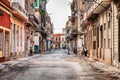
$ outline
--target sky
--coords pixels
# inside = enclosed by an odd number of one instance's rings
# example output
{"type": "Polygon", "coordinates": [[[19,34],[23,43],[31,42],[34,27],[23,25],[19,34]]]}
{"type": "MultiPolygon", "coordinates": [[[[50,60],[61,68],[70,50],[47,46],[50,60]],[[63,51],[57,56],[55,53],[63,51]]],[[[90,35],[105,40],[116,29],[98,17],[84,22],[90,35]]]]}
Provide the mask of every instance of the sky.
{"type": "Polygon", "coordinates": [[[54,33],[62,33],[62,28],[64,28],[67,20],[68,20],[68,16],[72,15],[71,14],[70,7],[70,3],[68,3],[73,1],[71,0],[49,0],[47,4],[47,11],[50,17],[51,17],[51,21],[53,22],[54,29],[54,33]]]}

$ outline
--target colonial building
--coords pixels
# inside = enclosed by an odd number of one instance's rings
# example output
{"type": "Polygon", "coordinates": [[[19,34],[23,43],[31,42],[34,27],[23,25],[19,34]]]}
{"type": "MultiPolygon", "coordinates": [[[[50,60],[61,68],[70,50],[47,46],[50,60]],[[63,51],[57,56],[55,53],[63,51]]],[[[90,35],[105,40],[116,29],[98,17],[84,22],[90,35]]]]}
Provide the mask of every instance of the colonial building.
{"type": "Polygon", "coordinates": [[[46,8],[47,1],[45,0],[21,0],[23,1],[17,0],[1,0],[0,3],[0,62],[2,62],[6,60],[10,60],[15,59],[21,57],[27,56],[30,54],[30,50],[32,50],[33,53],[32,54],[35,52],[36,53],[45,52],[47,49],[47,41],[50,42],[52,42],[53,36],[53,26],[51,22],[50,18],[48,14],[45,13],[47,13],[46,8]],[[49,36],[52,39],[48,39],[49,36]]]}
{"type": "Polygon", "coordinates": [[[41,26],[42,18],[42,14],[41,10],[39,6],[40,6],[40,2],[41,1],[37,0],[35,2],[35,14],[38,19],[39,24],[38,25],[36,29],[36,32],[34,38],[34,44],[35,42],[34,48],[34,52],[37,53],[41,53],[42,51],[42,41],[41,28],[42,30],[41,26]]]}
{"type": "Polygon", "coordinates": [[[10,23],[11,12],[10,14],[11,9],[9,0],[0,0],[0,62],[2,62],[8,60],[9,60],[10,52],[10,43],[11,45],[10,36],[10,29],[11,21],[10,23]]]}
{"type": "Polygon", "coordinates": [[[25,0],[22,1],[22,4],[21,1],[17,0],[11,0],[11,5],[12,9],[11,14],[12,12],[11,21],[11,56],[14,58],[22,57],[22,56],[27,54],[28,53],[25,54],[25,22],[29,21],[28,20],[28,15],[25,8],[25,0]]]}
{"type": "Polygon", "coordinates": [[[46,16],[46,27],[47,39],[47,46],[46,46],[48,51],[49,50],[52,48],[53,40],[53,22],[52,24],[51,19],[49,15],[47,13],[46,16]]]}
{"type": "Polygon", "coordinates": [[[112,28],[112,35],[111,33],[112,37],[112,43],[113,41],[112,46],[112,64],[118,67],[120,67],[120,2],[117,0],[111,0],[112,2],[111,1],[112,9],[112,18],[113,16],[112,21],[112,26],[111,24],[112,28]]]}
{"type": "Polygon", "coordinates": [[[116,0],[97,0],[90,3],[90,2],[86,0],[84,3],[86,7],[86,11],[84,13],[84,17],[82,17],[81,22],[81,26],[84,31],[84,45],[88,50],[88,51],[90,58],[99,60],[100,61],[119,67],[120,67],[119,62],[120,64],[119,47],[119,13],[120,3],[116,0]]]}
{"type": "MultiPolygon", "coordinates": [[[[26,4],[25,8],[26,6],[26,10],[28,14],[28,22],[25,23],[25,52],[28,56],[30,53],[30,49],[32,49],[34,53],[34,49],[35,44],[34,43],[34,38],[33,40],[35,33],[36,29],[39,25],[39,23],[38,19],[35,14],[35,9],[34,5],[35,1],[33,0],[26,0],[25,4],[26,4]]],[[[32,52],[32,54],[33,54],[33,53],[32,52]]]]}
{"type": "Polygon", "coordinates": [[[43,53],[47,51],[47,38],[48,34],[47,33],[47,29],[49,24],[47,24],[48,20],[47,20],[49,15],[47,13],[46,8],[47,0],[36,0],[36,5],[35,3],[36,7],[36,14],[38,18],[39,16],[39,19],[40,23],[38,28],[36,30],[37,34],[38,32],[40,36],[38,36],[39,38],[39,49],[41,53],[43,53]]]}
{"type": "Polygon", "coordinates": [[[119,19],[120,3],[116,0],[80,0],[73,0],[71,7],[71,13],[72,11],[71,19],[70,17],[66,24],[66,39],[68,43],[72,46],[72,51],[76,51],[75,48],[76,50],[75,46],[77,46],[77,52],[78,54],[81,53],[81,49],[79,52],[79,48],[83,47],[88,49],[88,55],[90,58],[104,62],[108,64],[111,64],[116,66],[119,67],[120,60],[119,49],[119,19]],[[70,25],[68,24],[71,23],[70,25]],[[76,43],[77,41],[77,45],[76,43]]]}
{"type": "Polygon", "coordinates": [[[54,38],[53,47],[55,49],[61,49],[61,34],[54,34],[54,38]]]}
{"type": "Polygon", "coordinates": [[[98,1],[94,1],[90,3],[86,1],[83,3],[85,4],[87,9],[84,13],[83,17],[81,18],[85,18],[83,20],[83,22],[81,22],[81,26],[84,31],[85,31],[84,36],[84,47],[88,49],[89,56],[94,59],[96,59],[104,62],[110,64],[112,64],[112,45],[111,47],[112,41],[112,34],[111,36],[112,30],[112,10],[111,6],[112,7],[109,0],[106,1],[102,0],[96,0],[98,1]]]}
{"type": "Polygon", "coordinates": [[[80,20],[83,14],[84,8],[83,4],[83,0],[73,0],[72,4],[71,5],[71,16],[69,20],[70,23],[71,21],[71,25],[69,26],[71,26],[69,30],[70,37],[70,41],[69,42],[71,43],[69,43],[71,47],[71,49],[75,54],[80,55],[83,47],[83,38],[81,38],[82,34],[81,36],[82,32],[82,30],[80,26],[80,20]]]}
{"type": "Polygon", "coordinates": [[[61,40],[61,47],[62,49],[66,49],[66,34],[65,36],[66,32],[66,28],[64,28],[62,29],[61,40]]]}
{"type": "Polygon", "coordinates": [[[67,22],[66,23],[65,29],[66,31],[66,36],[65,34],[66,38],[65,36],[66,42],[66,48],[70,47],[69,48],[71,49],[69,50],[74,51],[74,47],[75,48],[73,41],[74,42],[71,35],[71,30],[73,26],[72,25],[73,23],[72,22],[73,20],[70,15],[69,18],[67,22]],[[69,46],[69,45],[70,45],[71,46],[69,46]]]}

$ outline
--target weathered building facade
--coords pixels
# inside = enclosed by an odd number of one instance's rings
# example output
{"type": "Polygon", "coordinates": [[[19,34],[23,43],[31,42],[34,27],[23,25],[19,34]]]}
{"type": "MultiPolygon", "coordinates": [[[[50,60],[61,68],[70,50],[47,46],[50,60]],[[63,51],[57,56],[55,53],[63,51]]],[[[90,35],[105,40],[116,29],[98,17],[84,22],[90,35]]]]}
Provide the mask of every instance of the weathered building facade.
{"type": "Polygon", "coordinates": [[[47,13],[46,8],[47,1],[45,0],[21,0],[23,1],[17,0],[0,0],[0,62],[2,62],[6,60],[11,60],[22,57],[28,56],[35,53],[42,53],[46,51],[47,51],[48,44],[47,41],[50,42],[52,42],[53,38],[53,25],[49,16],[47,13]],[[5,20],[2,20],[3,19],[5,20]]]}
{"type": "Polygon", "coordinates": [[[73,28],[73,24],[72,20],[73,22],[72,18],[73,19],[70,15],[69,18],[67,22],[66,23],[65,29],[66,31],[66,36],[65,34],[66,38],[65,36],[66,42],[66,47],[70,49],[72,51],[74,51],[74,47],[75,47],[73,42],[74,42],[71,36],[71,29],[73,28]]]}
{"type": "Polygon", "coordinates": [[[38,34],[39,32],[40,37],[39,35],[39,49],[41,53],[43,53],[47,51],[48,49],[48,44],[51,44],[51,42],[53,39],[53,25],[52,25],[50,17],[48,13],[47,12],[46,8],[47,0],[36,0],[36,13],[39,18],[40,16],[39,21],[40,23],[38,28],[36,30],[38,34]]]}
{"type": "Polygon", "coordinates": [[[120,60],[119,53],[119,11],[120,5],[119,7],[119,2],[118,2],[114,0],[97,0],[90,3],[86,1],[83,3],[91,5],[85,9],[87,9],[84,13],[84,17],[81,19],[84,21],[81,21],[81,26],[84,31],[84,41],[85,45],[83,46],[87,47],[89,55],[90,58],[99,60],[100,61],[119,67],[120,60]]]}
{"type": "Polygon", "coordinates": [[[47,41],[46,39],[47,43],[47,47],[46,45],[47,48],[47,52],[49,50],[51,50],[53,42],[53,22],[52,24],[51,19],[49,15],[47,13],[46,18],[46,30],[45,30],[47,34],[47,41]]]}
{"type": "Polygon", "coordinates": [[[14,58],[23,57],[21,56],[26,55],[25,52],[25,22],[29,21],[28,20],[28,16],[26,15],[28,15],[25,9],[25,0],[22,1],[22,4],[21,1],[17,0],[11,0],[11,5],[12,9],[11,14],[12,12],[11,21],[11,56],[14,60],[14,58]]]}
{"type": "Polygon", "coordinates": [[[11,45],[10,38],[10,26],[11,24],[10,19],[11,15],[10,10],[11,12],[10,1],[8,0],[0,0],[0,62],[2,62],[8,60],[9,60],[10,52],[10,43],[11,45]]]}
{"type": "MultiPolygon", "coordinates": [[[[98,1],[93,1],[88,9],[84,14],[85,17],[82,18],[85,18],[83,22],[82,24],[81,22],[81,27],[85,30],[84,37],[85,44],[84,46],[88,49],[89,55],[91,58],[96,59],[100,61],[102,61],[108,64],[112,64],[112,34],[111,36],[112,30],[112,11],[111,4],[110,0],[105,1],[103,0],[96,0],[98,1]]],[[[85,2],[88,3],[90,2],[85,2]]]]}
{"type": "Polygon", "coordinates": [[[54,35],[53,48],[56,49],[61,49],[61,34],[54,34],[54,35]]]}
{"type": "Polygon", "coordinates": [[[81,49],[78,48],[87,48],[88,50],[88,55],[90,58],[104,62],[107,64],[110,64],[119,67],[120,65],[119,45],[119,20],[120,22],[119,17],[120,3],[116,0],[80,0],[73,0],[71,7],[71,12],[72,12],[71,16],[67,22],[66,25],[66,38],[67,42],[72,46],[70,46],[72,51],[76,51],[75,48],[76,50],[75,46],[77,46],[77,54],[81,54],[81,49]],[[71,23],[70,25],[68,24],[71,23]],[[77,41],[77,45],[76,43],[77,41]]]}
{"type": "Polygon", "coordinates": [[[71,25],[70,34],[70,45],[73,47],[71,48],[74,53],[77,54],[78,53],[77,50],[78,44],[77,46],[78,38],[77,40],[78,30],[78,15],[77,17],[78,11],[78,0],[73,0],[71,7],[71,18],[70,19],[72,23],[71,25]]]}
{"type": "Polygon", "coordinates": [[[26,6],[26,10],[28,14],[28,20],[29,21],[25,22],[25,53],[28,55],[32,54],[30,52],[31,48],[33,52],[32,55],[34,52],[34,45],[35,47],[34,42],[34,38],[33,40],[35,33],[37,26],[38,28],[39,22],[37,16],[35,14],[35,9],[34,5],[35,1],[31,0],[26,0],[26,4],[25,2],[26,6]]]}
{"type": "Polygon", "coordinates": [[[120,11],[120,2],[117,0],[111,0],[112,2],[111,1],[112,7],[112,18],[113,16],[112,21],[112,25],[113,29],[112,27],[112,34],[113,38],[112,41],[113,39],[112,48],[112,64],[118,67],[120,67],[120,13],[119,15],[120,11]]]}
{"type": "MultiPolygon", "coordinates": [[[[80,6],[82,5],[82,0],[78,1],[80,0],[73,0],[72,4],[71,5],[71,17],[69,17],[68,23],[72,23],[68,26],[70,26],[69,31],[69,40],[67,40],[69,43],[71,47],[70,49],[76,54],[79,55],[81,51],[80,50],[82,49],[83,45],[83,39],[81,38],[80,29],[80,17],[81,17],[83,13],[82,14],[83,10],[84,7],[81,8],[80,6]]],[[[67,30],[68,32],[68,29],[67,30]]]]}

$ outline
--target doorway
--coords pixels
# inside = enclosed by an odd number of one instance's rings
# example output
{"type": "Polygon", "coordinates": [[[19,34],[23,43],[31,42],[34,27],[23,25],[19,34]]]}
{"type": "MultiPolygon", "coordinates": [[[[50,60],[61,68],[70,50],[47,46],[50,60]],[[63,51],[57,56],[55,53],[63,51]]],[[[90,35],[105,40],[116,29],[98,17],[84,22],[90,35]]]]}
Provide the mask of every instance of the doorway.
{"type": "Polygon", "coordinates": [[[7,60],[8,60],[9,54],[9,32],[6,31],[5,34],[5,45],[4,50],[6,51],[4,51],[6,59],[7,60]]]}

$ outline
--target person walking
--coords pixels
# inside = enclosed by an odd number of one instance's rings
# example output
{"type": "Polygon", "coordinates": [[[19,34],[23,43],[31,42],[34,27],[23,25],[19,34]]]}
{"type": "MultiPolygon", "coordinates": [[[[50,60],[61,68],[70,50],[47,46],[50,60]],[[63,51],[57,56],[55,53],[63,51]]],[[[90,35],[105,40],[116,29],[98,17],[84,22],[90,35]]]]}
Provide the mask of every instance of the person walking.
{"type": "Polygon", "coordinates": [[[85,55],[86,57],[88,52],[87,49],[86,47],[84,51],[85,55]]]}
{"type": "Polygon", "coordinates": [[[33,54],[33,51],[31,46],[30,48],[30,56],[34,55],[33,54]]]}

